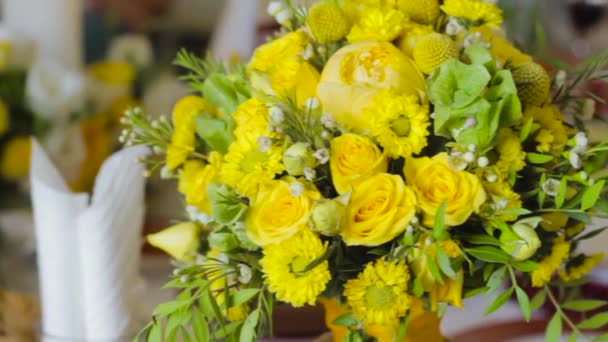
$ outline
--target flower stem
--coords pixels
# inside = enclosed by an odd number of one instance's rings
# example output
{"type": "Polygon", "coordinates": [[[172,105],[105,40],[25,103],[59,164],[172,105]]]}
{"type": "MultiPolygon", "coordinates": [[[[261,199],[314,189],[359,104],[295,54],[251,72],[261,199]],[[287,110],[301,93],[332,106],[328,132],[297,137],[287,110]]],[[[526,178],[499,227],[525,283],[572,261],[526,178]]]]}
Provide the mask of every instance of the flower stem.
{"type": "Polygon", "coordinates": [[[572,321],[563,311],[559,303],[553,294],[553,293],[547,285],[546,286],[545,284],[544,289],[546,291],[547,295],[557,312],[572,330],[572,332],[578,336],[582,337],[584,340],[589,341],[589,339],[583,335],[576,325],[572,322],[572,321]]]}

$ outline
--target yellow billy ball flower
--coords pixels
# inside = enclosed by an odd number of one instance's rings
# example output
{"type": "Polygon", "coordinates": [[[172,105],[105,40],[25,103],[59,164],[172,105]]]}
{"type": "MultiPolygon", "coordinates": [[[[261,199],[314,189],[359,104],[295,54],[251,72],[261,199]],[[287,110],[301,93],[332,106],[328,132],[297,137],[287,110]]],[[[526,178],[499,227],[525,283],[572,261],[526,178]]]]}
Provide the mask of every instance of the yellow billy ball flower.
{"type": "Polygon", "coordinates": [[[514,67],[511,71],[518,91],[518,95],[520,99],[524,104],[534,106],[540,106],[549,100],[550,90],[550,80],[549,76],[543,67],[536,63],[532,62],[528,62],[514,67]]]}
{"type": "Polygon", "coordinates": [[[19,136],[8,141],[2,150],[2,153],[0,157],[0,173],[4,178],[15,179],[26,176],[28,174],[30,166],[30,161],[31,141],[29,137],[25,136],[19,136]]]}
{"type": "Polygon", "coordinates": [[[340,49],[330,58],[322,72],[321,80],[317,89],[317,95],[322,103],[324,111],[330,113],[339,124],[355,131],[364,131],[368,129],[367,125],[368,121],[362,118],[362,110],[369,107],[378,91],[391,89],[398,93],[405,95],[419,95],[427,90],[424,78],[413,61],[405,55],[393,45],[387,42],[370,41],[347,45],[340,49]]]}
{"type": "Polygon", "coordinates": [[[569,262],[565,269],[565,270],[560,271],[560,278],[566,281],[572,281],[577,280],[585,276],[596,266],[602,261],[604,255],[603,253],[599,253],[590,256],[580,255],[576,257],[573,261],[569,262]]]}
{"type": "Polygon", "coordinates": [[[445,0],[444,4],[441,6],[441,10],[450,16],[469,20],[474,26],[478,26],[487,25],[492,27],[499,28],[502,23],[502,10],[495,5],[481,0],[445,0]]]}
{"type": "Polygon", "coordinates": [[[403,232],[408,224],[415,215],[417,202],[415,194],[410,188],[406,186],[402,178],[398,175],[393,175],[385,173],[381,173],[367,179],[355,186],[346,210],[341,227],[341,234],[346,245],[378,246],[393,239],[403,232]]]}
{"type": "Polygon", "coordinates": [[[206,164],[198,160],[191,160],[186,162],[179,174],[178,183],[178,188],[179,192],[185,195],[186,204],[196,207],[200,211],[205,213],[211,216],[211,206],[207,196],[207,187],[214,179],[219,172],[221,165],[222,158],[220,154],[216,152],[211,152],[208,159],[209,163],[206,164]]]}
{"type": "Polygon", "coordinates": [[[306,228],[292,237],[277,244],[268,245],[263,249],[264,257],[259,261],[270,291],[276,294],[277,299],[290,304],[295,307],[300,307],[306,304],[314,305],[318,297],[325,289],[327,284],[331,279],[328,261],[324,261],[310,270],[306,271],[307,267],[326,252],[327,246],[313,233],[306,228]]]}
{"type": "Polygon", "coordinates": [[[382,258],[372,263],[368,263],[363,271],[354,279],[349,280],[344,286],[344,294],[347,300],[348,305],[352,308],[353,315],[358,319],[364,321],[368,324],[373,324],[393,326],[398,322],[399,318],[404,317],[411,304],[410,296],[407,294],[408,284],[410,277],[409,269],[404,262],[391,262],[382,258]]]}
{"type": "Polygon", "coordinates": [[[419,23],[427,25],[433,25],[440,13],[440,8],[438,0],[399,0],[399,7],[403,13],[411,19],[419,23]]]}
{"type": "Polygon", "coordinates": [[[359,19],[352,28],[347,37],[349,42],[353,43],[374,40],[390,42],[396,38],[402,31],[406,19],[403,13],[394,9],[371,7],[364,10],[361,14],[359,19]]]}
{"type": "Polygon", "coordinates": [[[458,57],[458,49],[454,41],[446,35],[436,33],[432,33],[420,38],[415,45],[413,52],[414,60],[421,71],[427,74],[431,73],[442,64],[449,59],[458,57]]]}
{"type": "Polygon", "coordinates": [[[330,158],[330,169],[334,186],[339,194],[344,194],[352,190],[352,187],[369,177],[379,173],[387,172],[388,162],[385,154],[380,151],[376,144],[367,137],[354,134],[345,134],[336,138],[331,141],[330,158]]]}
{"type": "Polygon", "coordinates": [[[376,139],[380,145],[384,148],[385,153],[394,158],[404,157],[406,158],[418,153],[427,145],[428,128],[430,124],[429,118],[428,107],[419,103],[419,98],[413,95],[406,96],[398,95],[388,92],[380,92],[374,99],[373,105],[364,110],[363,118],[370,121],[370,129],[368,135],[376,139]]]}
{"type": "Polygon", "coordinates": [[[317,4],[311,8],[308,14],[306,24],[312,35],[317,41],[324,44],[338,41],[347,35],[350,30],[351,24],[346,12],[337,4],[329,1],[325,1],[317,4]]]}
{"type": "Polygon", "coordinates": [[[563,262],[568,258],[571,248],[570,243],[564,240],[564,236],[559,236],[553,240],[553,245],[550,254],[546,256],[538,263],[539,267],[531,273],[532,285],[535,287],[542,287],[551,280],[553,273],[561,268],[563,262]]]}
{"type": "Polygon", "coordinates": [[[4,135],[8,130],[10,125],[10,114],[8,109],[4,101],[0,100],[0,136],[4,135]]]}
{"type": "Polygon", "coordinates": [[[183,222],[165,229],[157,233],[148,235],[147,238],[148,243],[153,246],[163,250],[174,258],[181,261],[188,261],[193,259],[200,242],[200,228],[196,223],[190,222],[183,222]]]}

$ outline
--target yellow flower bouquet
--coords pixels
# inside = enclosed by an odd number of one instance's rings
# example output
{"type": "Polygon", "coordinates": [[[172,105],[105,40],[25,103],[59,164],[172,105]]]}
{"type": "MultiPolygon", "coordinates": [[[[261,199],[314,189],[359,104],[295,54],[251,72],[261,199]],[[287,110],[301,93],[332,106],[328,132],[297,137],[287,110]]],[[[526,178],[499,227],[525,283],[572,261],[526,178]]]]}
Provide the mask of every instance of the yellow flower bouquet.
{"type": "Polygon", "coordinates": [[[296,307],[321,303],[333,309],[328,322],[337,341],[412,341],[438,322],[447,305],[461,307],[463,298],[484,294],[494,297],[487,309],[488,315],[514,296],[526,320],[547,301],[557,309],[547,328],[547,340],[556,342],[566,324],[574,339],[583,337],[583,330],[599,328],[608,323],[607,313],[591,314],[577,324],[566,315],[567,310],[596,312],[606,301],[577,298],[576,284],[601,260],[601,255],[586,255],[575,250],[580,241],[596,237],[601,230],[585,230],[592,218],[608,215],[604,166],[608,151],[608,143],[590,144],[578,118],[561,114],[588,99],[574,89],[606,63],[606,56],[596,57],[566,77],[552,78],[534,59],[510,44],[500,29],[503,14],[498,6],[479,0],[321,0],[305,8],[286,0],[272,2],[269,9],[283,25],[281,31],[255,50],[250,61],[243,65],[229,64],[180,52],[176,60],[194,93],[176,103],[171,119],[150,120],[139,108],[127,112],[123,142],[150,145],[155,155],[144,161],[166,178],[175,178],[186,203],[187,220],[149,237],[149,242],[176,258],[174,277],[167,286],[181,290],[175,301],[157,306],[153,319],[137,337],[148,340],[253,341],[271,333],[274,303],[283,302],[296,307]],[[537,288],[532,299],[523,288],[537,288]]]}

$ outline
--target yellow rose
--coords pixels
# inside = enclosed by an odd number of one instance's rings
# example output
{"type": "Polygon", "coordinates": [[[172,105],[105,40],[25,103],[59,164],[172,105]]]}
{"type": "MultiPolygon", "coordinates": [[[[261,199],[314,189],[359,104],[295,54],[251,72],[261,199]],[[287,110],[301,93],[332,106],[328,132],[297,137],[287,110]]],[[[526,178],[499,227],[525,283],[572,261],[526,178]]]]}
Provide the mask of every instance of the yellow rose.
{"type": "Polygon", "coordinates": [[[464,223],[473,212],[479,212],[479,208],[486,201],[486,194],[479,179],[474,175],[465,171],[453,171],[448,164],[448,156],[443,152],[431,158],[426,157],[420,158],[410,158],[406,160],[404,171],[407,182],[413,187],[417,195],[419,207],[424,213],[424,225],[432,226],[437,212],[442,203],[446,200],[445,224],[449,226],[456,226],[464,223]]]}
{"type": "Polygon", "coordinates": [[[6,143],[2,150],[2,153],[0,159],[0,176],[10,179],[17,179],[25,176],[28,174],[30,166],[30,159],[31,141],[28,136],[17,136],[6,143]]]}
{"type": "Polygon", "coordinates": [[[246,217],[246,224],[248,236],[256,245],[263,246],[269,244],[278,243],[292,236],[301,229],[307,229],[307,224],[314,202],[321,197],[314,185],[298,183],[289,178],[279,180],[275,180],[260,189],[257,196],[252,201],[246,217]]]}
{"type": "Polygon", "coordinates": [[[338,193],[343,194],[351,190],[353,186],[359,183],[367,178],[376,174],[386,172],[388,167],[388,162],[386,157],[372,141],[366,137],[354,134],[345,134],[336,138],[331,141],[330,156],[330,169],[333,183],[338,193]]]}
{"type": "Polygon", "coordinates": [[[381,173],[367,179],[355,186],[344,216],[341,233],[343,239],[347,245],[353,245],[376,246],[388,242],[403,232],[415,213],[416,205],[416,198],[414,192],[406,186],[401,176],[381,173]]]}
{"type": "Polygon", "coordinates": [[[365,122],[361,117],[363,109],[371,105],[372,99],[379,90],[394,89],[397,93],[405,95],[418,95],[426,90],[424,78],[414,62],[389,42],[368,41],[345,46],[337,51],[328,61],[323,70],[317,91],[317,95],[323,104],[324,110],[332,115],[336,120],[347,128],[357,131],[362,131],[367,129],[365,122]]]}

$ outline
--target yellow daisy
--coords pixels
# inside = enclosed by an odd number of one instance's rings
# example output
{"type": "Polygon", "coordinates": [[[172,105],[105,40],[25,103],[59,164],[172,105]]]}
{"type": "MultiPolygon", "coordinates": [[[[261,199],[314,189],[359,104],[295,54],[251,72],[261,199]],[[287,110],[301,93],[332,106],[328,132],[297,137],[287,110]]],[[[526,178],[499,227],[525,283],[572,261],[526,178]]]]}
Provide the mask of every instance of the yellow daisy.
{"type": "Polygon", "coordinates": [[[563,236],[559,236],[553,240],[553,245],[550,254],[546,256],[538,263],[539,265],[538,269],[534,270],[531,275],[532,281],[532,285],[535,287],[542,287],[550,281],[552,276],[555,271],[559,270],[563,262],[568,258],[571,246],[567,241],[565,241],[563,236]]]}
{"type": "Polygon", "coordinates": [[[469,20],[473,26],[487,25],[492,27],[499,28],[502,23],[502,10],[495,5],[479,0],[446,0],[441,7],[442,11],[452,17],[469,20]]]}
{"type": "Polygon", "coordinates": [[[185,200],[187,204],[195,207],[200,211],[211,215],[211,209],[210,204],[207,198],[207,187],[214,179],[218,173],[221,166],[222,156],[216,152],[212,152],[207,160],[210,162],[206,164],[198,160],[191,160],[186,162],[179,174],[178,187],[179,192],[185,195],[185,200]]]}
{"type": "Polygon", "coordinates": [[[566,281],[572,281],[580,279],[586,275],[596,266],[602,261],[604,255],[603,253],[599,253],[591,256],[580,255],[567,265],[565,270],[560,271],[560,278],[566,281]]]}
{"type": "Polygon", "coordinates": [[[242,103],[233,114],[233,118],[237,126],[233,133],[237,137],[248,134],[264,134],[268,132],[268,110],[265,104],[258,99],[252,98],[242,103]]]}
{"type": "Polygon", "coordinates": [[[388,155],[394,158],[403,157],[408,157],[421,151],[427,144],[426,136],[429,134],[428,127],[430,125],[428,109],[426,106],[420,105],[417,97],[412,95],[408,96],[400,95],[396,95],[389,92],[381,92],[374,99],[373,105],[364,110],[363,119],[368,120],[370,129],[368,135],[376,139],[388,155]]]}
{"type": "Polygon", "coordinates": [[[408,284],[410,277],[409,269],[404,262],[390,262],[382,258],[372,263],[368,263],[363,271],[354,279],[349,280],[344,286],[344,294],[356,318],[363,321],[367,324],[391,325],[395,325],[401,317],[405,316],[406,312],[410,306],[410,296],[407,294],[408,284]]]}
{"type": "Polygon", "coordinates": [[[535,137],[535,141],[537,142],[537,151],[544,153],[550,153],[556,155],[562,152],[568,140],[569,129],[565,124],[559,109],[554,105],[547,105],[540,107],[536,107],[532,106],[526,109],[523,114],[524,118],[523,123],[530,118],[532,118],[539,128],[535,137]]]}
{"type": "Polygon", "coordinates": [[[255,196],[259,189],[260,185],[270,182],[276,175],[281,173],[284,169],[282,162],[283,148],[278,144],[272,143],[267,150],[263,150],[258,142],[262,136],[251,134],[243,134],[236,139],[229,147],[228,153],[224,156],[224,160],[219,173],[221,182],[233,187],[237,193],[251,198],[255,196]]]}
{"type": "Polygon", "coordinates": [[[519,136],[516,132],[509,128],[501,128],[498,133],[498,140],[496,145],[496,149],[499,155],[499,159],[496,164],[500,174],[508,177],[509,174],[522,170],[526,165],[525,161],[526,155],[522,148],[519,136]]]}
{"type": "Polygon", "coordinates": [[[259,261],[270,291],[276,294],[277,299],[290,304],[295,307],[300,307],[306,304],[314,305],[318,297],[325,289],[327,284],[331,279],[328,262],[324,261],[310,270],[305,272],[307,266],[326,252],[327,246],[313,233],[306,228],[292,237],[277,244],[268,245],[263,249],[264,257],[259,261]]]}
{"type": "Polygon", "coordinates": [[[405,15],[400,11],[393,9],[384,9],[376,7],[365,8],[359,19],[352,28],[347,37],[348,41],[353,43],[371,40],[388,41],[393,41],[402,32],[406,19],[405,15]]]}

